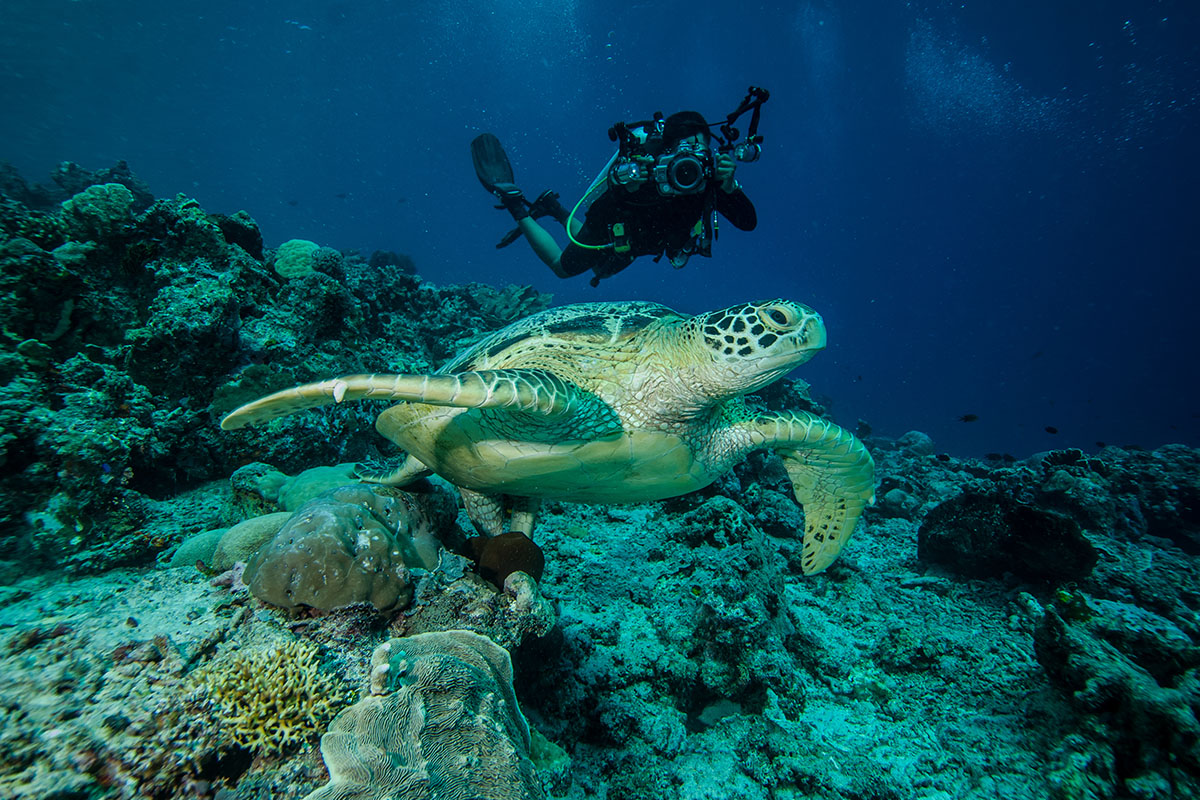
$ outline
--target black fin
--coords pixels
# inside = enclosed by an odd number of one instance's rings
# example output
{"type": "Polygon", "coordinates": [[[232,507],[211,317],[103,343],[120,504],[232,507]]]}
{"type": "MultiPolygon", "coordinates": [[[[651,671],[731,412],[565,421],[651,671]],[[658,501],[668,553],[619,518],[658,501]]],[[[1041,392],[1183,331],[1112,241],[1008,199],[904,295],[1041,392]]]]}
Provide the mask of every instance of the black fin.
{"type": "Polygon", "coordinates": [[[486,190],[493,192],[497,183],[515,183],[512,166],[498,138],[490,133],[483,133],[471,141],[471,152],[474,165],[478,178],[486,190]]]}

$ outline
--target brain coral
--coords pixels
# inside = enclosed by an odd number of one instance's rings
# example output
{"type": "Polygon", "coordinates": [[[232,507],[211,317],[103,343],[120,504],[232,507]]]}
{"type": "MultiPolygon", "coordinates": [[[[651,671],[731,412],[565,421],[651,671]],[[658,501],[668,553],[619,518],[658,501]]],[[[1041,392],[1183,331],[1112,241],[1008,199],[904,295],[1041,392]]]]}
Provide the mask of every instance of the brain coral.
{"type": "Polygon", "coordinates": [[[197,679],[220,710],[220,725],[237,745],[256,751],[278,753],[313,736],[350,698],[338,679],[319,670],[317,647],[310,642],[294,639],[278,646],[246,652],[237,652],[197,674],[197,679]]]}
{"type": "Polygon", "coordinates": [[[540,800],[545,794],[529,757],[530,732],[513,694],[511,662],[507,652],[485,636],[462,630],[420,634],[391,640],[376,648],[372,661],[372,694],[342,711],[321,740],[321,749],[331,780],[304,800],[476,800],[540,800]]]}
{"type": "Polygon", "coordinates": [[[412,598],[413,584],[409,569],[436,567],[438,544],[433,532],[437,526],[427,505],[410,494],[386,487],[361,484],[339,487],[320,494],[297,509],[274,537],[250,558],[243,577],[252,594],[268,603],[288,609],[305,605],[325,611],[367,601],[383,612],[406,606],[412,598]]]}
{"type": "Polygon", "coordinates": [[[274,269],[280,275],[288,279],[302,276],[313,271],[313,261],[319,245],[312,241],[300,239],[292,239],[281,244],[275,253],[274,269]]]}

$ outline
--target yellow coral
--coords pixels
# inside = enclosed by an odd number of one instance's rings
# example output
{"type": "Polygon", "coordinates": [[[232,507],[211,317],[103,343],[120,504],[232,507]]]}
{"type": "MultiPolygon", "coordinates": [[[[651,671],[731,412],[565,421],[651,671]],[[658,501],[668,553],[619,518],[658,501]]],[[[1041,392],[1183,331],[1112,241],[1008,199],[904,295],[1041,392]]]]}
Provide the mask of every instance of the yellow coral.
{"type": "Polygon", "coordinates": [[[313,738],[350,698],[344,685],[335,677],[319,671],[317,647],[306,640],[291,640],[281,645],[253,651],[236,653],[198,674],[197,679],[221,711],[220,725],[236,744],[251,750],[267,753],[280,753],[286,748],[313,738]]]}

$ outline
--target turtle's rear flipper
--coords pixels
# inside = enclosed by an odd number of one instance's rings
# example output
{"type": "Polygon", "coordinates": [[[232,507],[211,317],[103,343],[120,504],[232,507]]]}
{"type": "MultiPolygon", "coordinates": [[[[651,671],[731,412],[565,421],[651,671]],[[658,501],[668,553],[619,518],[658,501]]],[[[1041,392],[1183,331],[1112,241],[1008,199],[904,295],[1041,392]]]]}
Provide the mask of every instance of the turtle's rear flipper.
{"type": "Polygon", "coordinates": [[[477,177],[488,192],[495,194],[497,184],[514,184],[515,180],[512,166],[498,138],[490,133],[483,133],[471,141],[471,154],[477,177]]]}
{"type": "Polygon", "coordinates": [[[417,459],[408,454],[399,466],[394,466],[378,461],[369,461],[361,462],[355,466],[355,474],[362,482],[401,487],[407,486],[413,482],[432,474],[431,470],[417,459]]]}

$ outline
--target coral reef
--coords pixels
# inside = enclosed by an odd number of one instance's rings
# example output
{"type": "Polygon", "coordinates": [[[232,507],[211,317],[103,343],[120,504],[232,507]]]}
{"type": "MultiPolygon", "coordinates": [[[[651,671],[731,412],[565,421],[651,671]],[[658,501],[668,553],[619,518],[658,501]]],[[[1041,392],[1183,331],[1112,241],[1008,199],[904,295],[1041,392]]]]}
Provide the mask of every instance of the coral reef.
{"type": "MultiPolygon", "coordinates": [[[[414,569],[407,606],[277,609],[248,593],[237,567],[300,505],[350,479],[345,464],[388,457],[370,427],[375,410],[336,406],[231,435],[215,427],[221,413],[258,394],[325,375],[392,367],[426,371],[482,333],[549,303],[528,288],[433,287],[405,256],[315,250],[312,271],[284,281],[248,214],[211,215],[185,196],[155,200],[123,166],[95,173],[66,164],[41,187],[0,166],[0,570],[0,797],[220,798],[379,796],[411,766],[449,763],[442,748],[413,752],[414,737],[461,733],[450,752],[472,736],[498,747],[429,775],[429,782],[479,779],[485,762],[517,776],[513,796],[658,800],[825,798],[1163,799],[1200,797],[1200,451],[1187,447],[1048,451],[1030,458],[953,458],[916,430],[894,440],[858,428],[877,461],[879,500],[837,564],[818,578],[801,578],[803,518],[778,457],[758,453],[704,490],[660,503],[607,507],[545,503],[536,542],[545,557],[541,582],[516,571],[498,589],[473,574],[466,557],[442,548],[431,568],[414,569]],[[236,734],[236,720],[263,719],[290,682],[325,686],[284,704],[291,723],[281,747],[261,721],[236,734]],[[430,730],[414,711],[464,701],[445,731],[430,730]],[[205,681],[220,673],[224,695],[256,697],[258,711],[225,710],[205,681]],[[445,653],[445,630],[471,630],[491,640],[445,653]],[[341,692],[352,711],[329,724],[322,699],[341,692]],[[408,726],[407,747],[389,747],[382,719],[408,726]],[[208,556],[228,572],[212,581],[193,566],[208,556]],[[80,194],[99,209],[92,217],[62,207],[80,194]],[[330,775],[322,768],[316,743],[324,732],[330,775]],[[950,556],[929,543],[945,536],[950,556]]],[[[824,411],[802,382],[779,382],[751,400],[768,409],[824,411]]],[[[442,492],[425,488],[438,510],[442,546],[462,553],[464,537],[442,492]]],[[[335,530],[350,531],[342,513],[329,515],[335,530]]]]}
{"type": "MultiPolygon", "coordinates": [[[[274,512],[260,515],[243,521],[223,531],[208,557],[200,559],[213,571],[224,571],[230,569],[238,562],[246,562],[264,545],[271,540],[291,517],[291,512],[274,512]]],[[[192,542],[195,537],[191,537],[181,544],[180,549],[192,542]]]]}
{"type": "Polygon", "coordinates": [[[1193,795],[1200,787],[1194,776],[1200,775],[1200,651],[1190,637],[1169,620],[1129,604],[1090,599],[1068,593],[1043,609],[1031,598],[1026,598],[1026,609],[1035,623],[1034,638],[1037,655],[1048,674],[1085,716],[1093,755],[1086,769],[1110,780],[1116,775],[1134,773],[1125,785],[1141,794],[1193,795]]]}
{"type": "Polygon", "coordinates": [[[547,306],[550,298],[525,288],[437,287],[422,280],[404,257],[365,258],[320,247],[314,254],[312,271],[285,281],[264,259],[261,236],[248,213],[210,214],[185,195],[155,200],[124,164],[95,173],[64,163],[47,186],[27,184],[10,166],[0,169],[0,409],[0,551],[14,563],[64,564],[74,572],[98,571],[122,564],[148,564],[187,535],[238,521],[199,519],[149,538],[138,533],[156,525],[159,501],[204,483],[223,479],[246,462],[265,461],[291,472],[380,454],[370,426],[374,415],[360,409],[331,409],[298,425],[285,422],[266,430],[239,434],[233,442],[212,423],[226,411],[262,393],[331,373],[371,371],[384,364],[425,371],[489,328],[547,306]]]}
{"type": "Polygon", "coordinates": [[[275,252],[273,266],[276,272],[283,277],[288,279],[301,277],[313,271],[314,267],[315,256],[320,247],[317,243],[308,240],[298,239],[292,239],[281,244],[275,252]]]}
{"type": "Polygon", "coordinates": [[[936,506],[928,512],[918,531],[918,557],[927,562],[940,564],[968,576],[982,578],[1010,573],[1024,581],[1038,580],[1061,583],[1085,578],[1096,564],[1097,556],[1095,549],[1082,534],[1078,523],[1065,515],[1016,502],[1006,495],[964,493],[936,506]]]}
{"type": "Polygon", "coordinates": [[[70,234],[84,240],[105,238],[121,234],[133,221],[132,211],[135,200],[133,194],[121,183],[107,183],[91,186],[62,203],[62,207],[68,220],[68,227],[70,234]]]}
{"type": "Polygon", "coordinates": [[[179,579],[178,572],[138,574],[119,571],[70,583],[44,578],[25,583],[30,591],[5,597],[0,669],[5,678],[0,687],[0,796],[17,800],[41,800],[52,797],[168,798],[182,796],[188,785],[231,767],[221,756],[218,730],[207,723],[210,717],[186,672],[245,619],[244,610],[227,606],[211,606],[205,599],[212,589],[193,572],[194,580],[179,579]]]}
{"type": "Polygon", "coordinates": [[[530,759],[530,732],[512,689],[512,668],[508,653],[486,637],[467,631],[455,630],[388,640],[377,648],[372,659],[372,694],[340,713],[321,740],[321,750],[330,774],[330,783],[307,796],[305,800],[420,800],[445,799],[535,800],[545,796],[530,759]]]}
{"type": "Polygon", "coordinates": [[[538,582],[523,572],[510,573],[499,592],[489,584],[466,572],[466,561],[444,555],[439,568],[418,583],[413,606],[392,620],[389,630],[393,635],[402,636],[459,628],[471,630],[484,635],[506,649],[514,650],[528,638],[545,636],[553,630],[558,617],[553,603],[543,596],[538,582]]]}

